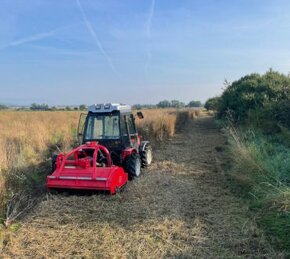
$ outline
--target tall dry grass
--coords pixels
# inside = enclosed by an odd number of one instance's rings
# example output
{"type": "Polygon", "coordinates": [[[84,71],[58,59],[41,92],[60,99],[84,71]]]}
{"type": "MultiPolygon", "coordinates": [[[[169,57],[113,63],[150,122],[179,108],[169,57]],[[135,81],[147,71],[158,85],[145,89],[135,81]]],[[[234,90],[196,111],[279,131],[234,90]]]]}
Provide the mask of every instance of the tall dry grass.
{"type": "MultiPolygon", "coordinates": [[[[45,172],[48,171],[49,159],[53,150],[60,149],[65,152],[70,149],[76,137],[76,130],[80,112],[57,111],[53,112],[32,112],[10,111],[2,111],[0,114],[0,224],[2,217],[2,222],[9,224],[18,214],[18,212],[27,209],[27,204],[30,204],[34,194],[33,192],[37,192],[40,184],[44,185],[45,176],[45,172]],[[42,169],[41,166],[45,161],[47,166],[42,169]]],[[[183,124],[186,120],[196,118],[199,114],[199,110],[184,110],[180,111],[173,109],[150,109],[142,111],[145,118],[142,120],[136,120],[138,131],[143,138],[154,142],[162,141],[173,137],[176,131],[177,124],[183,124]]]]}
{"type": "Polygon", "coordinates": [[[177,111],[173,109],[149,109],[147,110],[142,110],[144,117],[142,120],[136,119],[137,128],[139,133],[145,139],[153,141],[161,141],[165,139],[173,137],[175,133],[176,129],[176,125],[177,111]]]}
{"type": "Polygon", "coordinates": [[[192,120],[200,116],[202,110],[198,109],[146,109],[141,111],[145,118],[141,120],[137,119],[136,122],[138,131],[143,138],[155,142],[159,142],[168,139],[172,138],[176,132],[178,126],[184,124],[188,121],[192,120]]]}
{"type": "Polygon", "coordinates": [[[2,111],[0,114],[0,218],[7,220],[7,217],[13,217],[19,213],[14,212],[15,215],[6,215],[12,213],[14,208],[8,207],[23,206],[18,201],[25,196],[24,192],[28,188],[32,181],[36,182],[43,178],[33,169],[49,157],[48,150],[57,146],[64,150],[69,149],[73,139],[73,131],[77,126],[79,112],[30,112],[2,111]]]}
{"type": "Polygon", "coordinates": [[[72,139],[72,130],[77,127],[79,112],[0,112],[0,169],[1,171],[8,168],[18,166],[18,163],[29,164],[39,162],[48,146],[55,144],[61,144],[63,148],[67,148],[70,144],[72,139]]]}

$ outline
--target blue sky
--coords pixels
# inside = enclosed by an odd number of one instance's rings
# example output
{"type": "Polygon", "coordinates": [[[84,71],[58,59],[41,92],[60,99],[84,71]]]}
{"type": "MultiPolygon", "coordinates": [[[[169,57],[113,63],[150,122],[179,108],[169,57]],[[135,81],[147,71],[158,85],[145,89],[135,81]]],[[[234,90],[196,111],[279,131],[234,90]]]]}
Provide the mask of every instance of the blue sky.
{"type": "Polygon", "coordinates": [[[284,73],[290,72],[290,1],[278,0],[233,0],[90,0],[0,0],[0,103],[27,104],[34,102],[53,105],[62,104],[89,104],[98,102],[155,103],[164,99],[176,99],[186,102],[193,100],[205,100],[222,92],[223,83],[225,79],[232,81],[248,73],[254,72],[265,73],[270,67],[284,73]]]}

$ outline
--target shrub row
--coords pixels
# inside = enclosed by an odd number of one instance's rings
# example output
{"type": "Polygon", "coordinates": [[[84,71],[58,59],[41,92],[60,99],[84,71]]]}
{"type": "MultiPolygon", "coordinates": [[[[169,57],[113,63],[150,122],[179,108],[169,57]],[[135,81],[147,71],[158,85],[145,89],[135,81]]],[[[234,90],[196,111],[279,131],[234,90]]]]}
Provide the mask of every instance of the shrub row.
{"type": "Polygon", "coordinates": [[[243,194],[251,208],[256,214],[255,217],[258,223],[265,231],[268,235],[269,239],[280,249],[284,250],[290,257],[290,240],[289,236],[290,228],[290,119],[290,77],[271,70],[262,75],[258,74],[253,74],[247,75],[227,86],[221,96],[208,100],[205,106],[208,109],[212,109],[216,110],[218,118],[222,119],[230,125],[229,130],[229,153],[231,164],[229,171],[230,176],[234,181],[230,183],[234,186],[233,191],[237,192],[239,195],[243,194]]]}
{"type": "Polygon", "coordinates": [[[258,74],[253,74],[247,75],[227,86],[222,95],[218,98],[212,98],[207,101],[205,105],[206,109],[216,109],[218,117],[221,118],[230,117],[235,122],[241,124],[251,124],[262,129],[265,129],[269,131],[279,131],[279,125],[280,125],[290,128],[290,78],[283,74],[271,70],[262,75],[258,74]]]}

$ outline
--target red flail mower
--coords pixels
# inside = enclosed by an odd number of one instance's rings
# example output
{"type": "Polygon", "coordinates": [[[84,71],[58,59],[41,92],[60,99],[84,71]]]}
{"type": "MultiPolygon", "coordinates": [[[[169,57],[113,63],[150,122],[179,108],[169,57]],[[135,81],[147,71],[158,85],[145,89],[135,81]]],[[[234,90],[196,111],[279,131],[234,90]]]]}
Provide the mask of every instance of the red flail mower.
{"type": "Polygon", "coordinates": [[[128,179],[128,174],[124,172],[123,168],[112,164],[109,151],[103,146],[96,143],[98,142],[90,142],[80,146],[65,155],[61,153],[57,156],[56,163],[56,168],[52,175],[47,176],[47,188],[52,189],[56,188],[61,189],[77,189],[100,190],[108,191],[112,194],[114,194],[126,184],[128,179]]]}
{"type": "MultiPolygon", "coordinates": [[[[66,154],[60,153],[52,157],[52,174],[47,176],[47,189],[70,189],[101,190],[108,191],[113,195],[126,185],[128,178],[132,179],[139,176],[141,172],[141,167],[146,167],[150,165],[152,161],[152,149],[149,141],[141,141],[140,137],[137,132],[135,122],[135,116],[132,114],[130,105],[112,104],[97,104],[89,107],[87,114],[81,114],[78,131],[79,141],[83,144],[66,154]]],[[[140,111],[137,116],[143,119],[143,115],[140,111]]]]}

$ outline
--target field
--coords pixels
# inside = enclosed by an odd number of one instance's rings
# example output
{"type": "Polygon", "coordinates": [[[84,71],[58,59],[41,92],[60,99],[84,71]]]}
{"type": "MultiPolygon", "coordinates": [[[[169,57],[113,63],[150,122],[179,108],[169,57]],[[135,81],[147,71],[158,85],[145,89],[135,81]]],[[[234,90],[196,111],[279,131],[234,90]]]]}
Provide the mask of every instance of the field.
{"type": "Polygon", "coordinates": [[[204,112],[189,110],[178,111],[174,110],[144,110],[145,119],[137,122],[141,134],[153,142],[155,160],[151,167],[145,170],[140,178],[130,182],[123,193],[113,196],[101,194],[73,194],[62,193],[55,195],[45,194],[43,187],[44,179],[50,164],[49,158],[51,151],[57,147],[62,150],[68,150],[74,142],[74,136],[79,114],[78,112],[4,112],[0,114],[1,158],[1,205],[3,222],[6,227],[2,227],[0,248],[3,258],[60,258],[64,257],[107,258],[146,258],[175,257],[188,258],[192,257],[207,258],[283,258],[284,254],[275,250],[268,241],[251,216],[244,202],[233,194],[223,169],[228,158],[225,152],[227,140],[215,123],[213,118],[204,112]],[[34,188],[42,194],[35,198],[34,188]],[[21,197],[30,198],[26,200],[21,197]]]}
{"type": "MultiPolygon", "coordinates": [[[[24,112],[2,111],[0,114],[0,185],[0,213],[2,220],[7,226],[12,222],[19,213],[26,209],[27,200],[31,200],[31,196],[35,196],[34,191],[38,192],[43,186],[46,174],[49,171],[51,154],[55,151],[68,151],[75,145],[76,137],[76,131],[80,112],[24,112]],[[11,203],[11,207],[10,211],[6,209],[11,203]],[[24,201],[19,203],[19,199],[24,199],[24,201]]],[[[155,142],[159,142],[174,136],[177,114],[175,110],[144,110],[145,119],[136,121],[140,132],[144,138],[155,142]]],[[[184,112],[192,117],[198,115],[198,111],[184,112]]]]}
{"type": "Polygon", "coordinates": [[[42,171],[48,170],[47,161],[51,155],[50,152],[58,146],[61,150],[68,150],[73,142],[73,131],[77,126],[79,112],[19,112],[8,111],[0,113],[0,193],[0,213],[3,222],[7,223],[21,211],[23,211],[22,204],[18,204],[18,200],[26,195],[29,200],[31,189],[43,184],[45,176],[42,171]],[[11,208],[11,212],[6,210],[10,203],[16,209],[11,208]],[[41,165],[47,165],[40,173],[41,165]]]}

